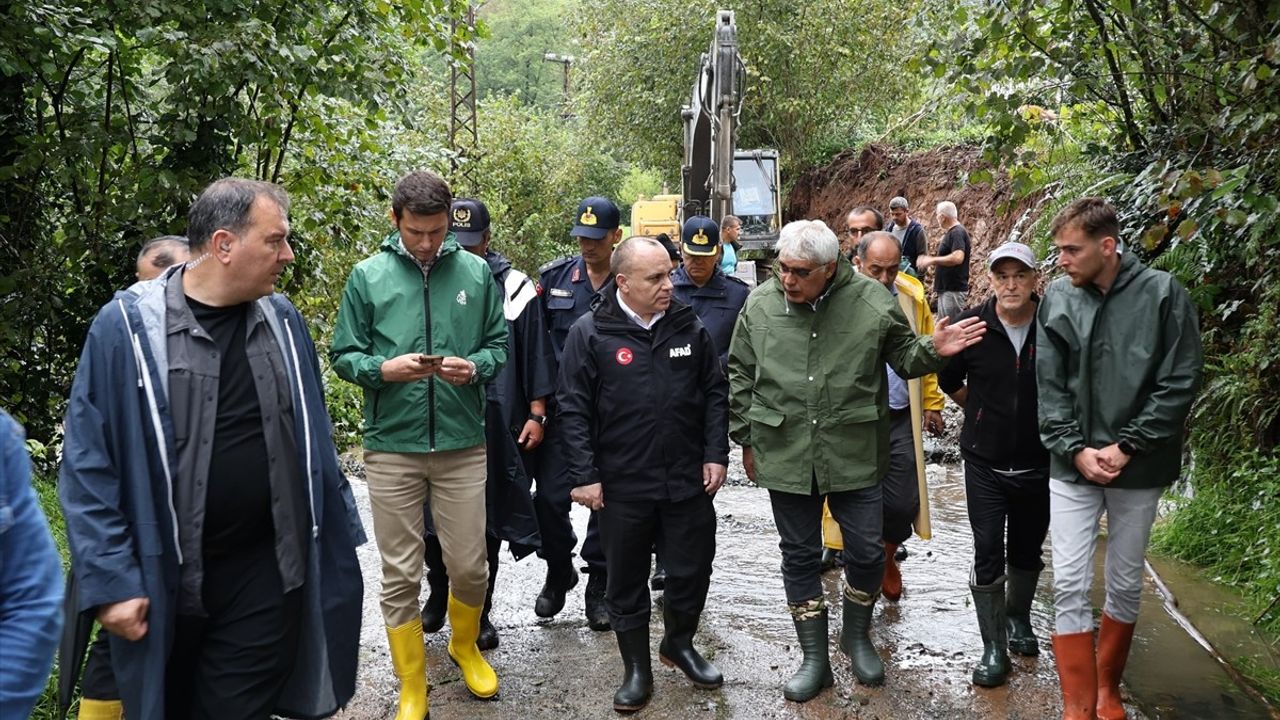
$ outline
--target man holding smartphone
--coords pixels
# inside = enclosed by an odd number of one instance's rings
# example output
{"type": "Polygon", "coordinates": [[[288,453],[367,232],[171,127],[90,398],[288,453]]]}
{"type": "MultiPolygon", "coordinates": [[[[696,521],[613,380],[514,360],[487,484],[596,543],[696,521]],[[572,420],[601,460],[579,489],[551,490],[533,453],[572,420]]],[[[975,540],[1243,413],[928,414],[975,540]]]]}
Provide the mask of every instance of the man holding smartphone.
{"type": "Polygon", "coordinates": [[[451,585],[447,609],[452,632],[448,650],[471,694],[488,699],[498,692],[497,676],[476,647],[488,583],[486,543],[484,385],[495,377],[507,359],[507,331],[500,292],[485,261],[462,250],[449,228],[452,193],[443,178],[418,170],[398,181],[391,201],[396,231],[387,237],[377,254],[355,265],[344,291],[331,351],[335,373],[364,388],[364,453],[377,543],[384,563],[381,602],[394,668],[402,684],[397,719],[424,718],[428,713],[423,631],[419,602],[424,562],[424,503],[430,498],[432,515],[451,585]]]}

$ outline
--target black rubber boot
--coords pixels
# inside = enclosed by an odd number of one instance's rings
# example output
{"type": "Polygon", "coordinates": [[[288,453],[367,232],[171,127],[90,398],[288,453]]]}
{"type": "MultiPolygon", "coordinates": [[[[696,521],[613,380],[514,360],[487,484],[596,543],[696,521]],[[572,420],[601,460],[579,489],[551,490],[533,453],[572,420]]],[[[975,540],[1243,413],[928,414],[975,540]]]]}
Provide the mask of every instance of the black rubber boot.
{"type": "Polygon", "coordinates": [[[1007,578],[1006,611],[1008,634],[1008,648],[1011,652],[1024,656],[1037,656],[1039,652],[1039,645],[1030,621],[1030,613],[1037,586],[1040,571],[1030,571],[1009,567],[1007,578]]]}
{"type": "Polygon", "coordinates": [[[535,613],[538,617],[547,618],[553,617],[563,609],[567,592],[575,587],[578,582],[578,577],[569,558],[557,561],[548,560],[547,576],[544,585],[535,602],[535,613]]]}
{"type": "Polygon", "coordinates": [[[606,631],[610,629],[610,622],[605,603],[605,593],[607,582],[606,572],[589,572],[584,598],[585,602],[585,613],[588,625],[594,631],[606,631]]]}
{"type": "Polygon", "coordinates": [[[653,573],[650,582],[650,586],[652,590],[657,591],[665,590],[665,585],[667,574],[661,558],[655,555],[653,573]]]}
{"type": "Polygon", "coordinates": [[[998,687],[1006,682],[1011,669],[1007,648],[1007,637],[1004,577],[989,585],[970,585],[984,647],[982,658],[972,674],[972,684],[984,687],[998,687]]]}
{"type": "Polygon", "coordinates": [[[834,682],[828,651],[828,613],[819,600],[789,606],[792,616],[803,657],[800,667],[785,684],[783,691],[785,699],[797,702],[805,702],[814,698],[825,688],[831,687],[834,682]]]}
{"type": "Polygon", "coordinates": [[[647,626],[632,630],[615,633],[620,654],[624,664],[624,679],[614,696],[614,710],[627,713],[638,711],[647,705],[652,695],[653,681],[649,644],[649,632],[647,626]]]}
{"type": "Polygon", "coordinates": [[[841,551],[836,550],[824,546],[822,552],[820,568],[824,573],[837,567],[840,563],[840,559],[841,551]]]}
{"type": "Polygon", "coordinates": [[[421,612],[421,619],[424,633],[433,633],[439,631],[444,625],[447,615],[447,604],[449,593],[449,581],[442,555],[442,550],[438,537],[428,533],[425,537],[425,547],[426,579],[429,590],[429,596],[421,612]]]}
{"type": "Polygon", "coordinates": [[[664,616],[665,632],[659,648],[659,659],[665,665],[679,669],[698,687],[706,689],[719,688],[723,683],[723,676],[717,668],[697,652],[692,643],[700,620],[700,615],[674,611],[668,606],[664,606],[664,616]]]}
{"type": "Polygon", "coordinates": [[[843,594],[843,606],[842,629],[839,641],[840,648],[850,657],[852,669],[859,682],[866,685],[874,686],[882,684],[884,680],[884,664],[869,637],[869,629],[878,593],[869,594],[846,588],[843,594]]]}
{"type": "Polygon", "coordinates": [[[497,648],[499,644],[499,639],[496,628],[492,624],[490,620],[490,614],[496,578],[500,564],[499,554],[501,543],[501,539],[491,536],[486,537],[487,546],[489,577],[485,601],[480,618],[479,631],[476,643],[478,649],[483,651],[497,648]]]}

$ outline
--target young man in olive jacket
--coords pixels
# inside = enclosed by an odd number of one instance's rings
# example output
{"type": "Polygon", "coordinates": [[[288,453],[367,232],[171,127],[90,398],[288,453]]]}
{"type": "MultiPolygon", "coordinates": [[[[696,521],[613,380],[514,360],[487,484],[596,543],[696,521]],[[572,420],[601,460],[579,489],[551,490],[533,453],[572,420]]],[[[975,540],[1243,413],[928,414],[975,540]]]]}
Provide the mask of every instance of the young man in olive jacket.
{"type": "Polygon", "coordinates": [[[1052,282],[1039,306],[1036,346],[1040,436],[1050,455],[1051,524],[1056,620],[1053,642],[1064,701],[1064,718],[1118,720],[1126,717],[1118,688],[1138,614],[1146,548],[1160,495],[1180,475],[1184,424],[1202,380],[1202,354],[1196,312],[1185,289],[1170,274],[1148,268],[1119,246],[1119,224],[1114,208],[1101,198],[1083,198],[1072,203],[1054,220],[1051,230],[1065,277],[1052,282]],[[1095,653],[1090,587],[1100,518],[1106,512],[1108,530],[1104,606],[1095,653]]]}
{"type": "Polygon", "coordinates": [[[331,350],[335,373],[365,389],[364,454],[377,544],[383,559],[381,603],[394,667],[401,684],[397,720],[421,720],[428,712],[422,623],[418,604],[424,565],[424,503],[428,497],[450,583],[447,611],[452,632],[447,651],[460,668],[466,686],[473,695],[486,699],[498,693],[498,679],[475,645],[488,584],[486,521],[485,383],[493,379],[506,361],[508,333],[500,293],[485,260],[461,249],[448,227],[452,195],[446,182],[432,173],[418,170],[398,181],[391,201],[396,231],[384,241],[378,253],[355,265],[344,291],[331,350]]]}
{"type": "Polygon", "coordinates": [[[981,320],[939,321],[932,335],[917,338],[896,300],[881,284],[856,272],[839,257],[839,242],[833,232],[820,221],[797,221],[783,227],[777,245],[776,276],[752,291],[735,328],[729,355],[730,436],[743,447],[744,470],[754,483],[768,489],[779,534],[786,596],[805,660],[783,689],[785,698],[805,702],[833,683],[828,654],[827,615],[820,576],[822,504],[827,500],[844,538],[845,580],[841,647],[851,657],[854,673],[862,684],[881,684],[885,668],[867,633],[873,610],[880,593],[885,561],[882,540],[882,479],[888,470],[890,428],[885,363],[906,379],[937,371],[948,357],[979,341],[985,329],[981,320]]]}
{"type": "Polygon", "coordinates": [[[604,286],[592,311],[578,320],[568,334],[560,365],[557,418],[567,450],[573,500],[597,512],[608,574],[605,602],[625,667],[625,679],[613,698],[616,711],[635,711],[647,704],[652,691],[649,644],[650,598],[646,584],[651,546],[656,547],[666,566],[664,613],[665,634],[659,648],[660,660],[681,670],[699,687],[716,688],[724,682],[721,673],[695,650],[692,643],[706,599],[715,549],[716,518],[712,498],[726,478],[728,455],[727,424],[727,388],[713,339],[690,306],[673,300],[667,252],[653,238],[631,237],[618,246],[611,259],[614,280],[604,286]]]}
{"type": "Polygon", "coordinates": [[[960,442],[964,463],[968,514],[974,538],[974,563],[970,584],[984,647],[983,657],[971,676],[974,684],[989,687],[1003,685],[1011,669],[1007,650],[1026,656],[1039,655],[1038,643],[1030,624],[1030,609],[1043,563],[1041,556],[1049,522],[1049,457],[1038,435],[1035,365],[1035,327],[1037,267],[1033,252],[1025,244],[1010,242],[995,249],[987,258],[992,298],[959,316],[981,318],[989,329],[982,341],[959,354],[939,374],[939,385],[966,412],[960,442]]]}

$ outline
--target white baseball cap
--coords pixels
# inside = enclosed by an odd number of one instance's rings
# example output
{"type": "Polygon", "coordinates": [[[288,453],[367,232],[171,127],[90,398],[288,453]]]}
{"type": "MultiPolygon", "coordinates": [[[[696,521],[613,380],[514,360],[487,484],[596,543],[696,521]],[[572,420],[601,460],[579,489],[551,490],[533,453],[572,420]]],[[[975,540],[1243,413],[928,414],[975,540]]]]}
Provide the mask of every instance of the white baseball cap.
{"type": "Polygon", "coordinates": [[[1016,242],[1006,242],[995,249],[987,258],[988,269],[992,269],[997,262],[1004,259],[1014,259],[1032,270],[1037,270],[1037,262],[1033,251],[1027,245],[1016,242]]]}

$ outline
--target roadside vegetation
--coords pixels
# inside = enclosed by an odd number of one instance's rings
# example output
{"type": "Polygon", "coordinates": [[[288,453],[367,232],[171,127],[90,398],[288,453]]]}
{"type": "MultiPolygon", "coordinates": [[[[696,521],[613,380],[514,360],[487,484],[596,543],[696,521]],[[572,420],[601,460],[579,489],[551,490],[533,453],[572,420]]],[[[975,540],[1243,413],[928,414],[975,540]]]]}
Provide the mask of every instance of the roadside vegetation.
{"type": "MultiPolygon", "coordinates": [[[[58,526],[52,479],[60,449],[59,422],[85,331],[97,307],[132,280],[133,257],[143,239],[184,229],[186,206],[213,179],[231,173],[279,182],[290,191],[297,261],[282,284],[326,347],[347,270],[385,237],[391,185],[403,172],[424,166],[455,178],[456,192],[483,198],[493,213],[495,245],[526,272],[573,249],[566,236],[573,207],[586,194],[614,195],[625,209],[637,197],[679,187],[680,114],[719,4],[708,0],[498,0],[485,4],[476,27],[459,24],[467,5],[460,0],[191,3],[151,0],[121,6],[72,0],[0,1],[0,343],[0,403],[26,426],[41,474],[40,493],[58,526]],[[447,67],[476,47],[480,147],[464,159],[470,181],[452,170],[447,67]],[[569,67],[542,59],[547,52],[575,57],[569,67]]],[[[920,150],[955,144],[980,145],[994,165],[1005,169],[1019,194],[1045,198],[1021,237],[1046,254],[1048,221],[1065,202],[1084,194],[1108,194],[1123,212],[1129,249],[1184,281],[1200,308],[1208,381],[1190,424],[1190,469],[1157,533],[1158,550],[1205,566],[1208,577],[1240,589],[1270,633],[1280,633],[1280,401],[1280,218],[1280,4],[1256,0],[1011,0],[1001,3],[760,0],[736,9],[748,80],[739,145],[783,150],[784,181],[848,148],[879,142],[920,150]]],[[[334,381],[327,388],[340,446],[358,442],[360,407],[354,386],[334,381]]],[[[1241,668],[1280,701],[1280,677],[1255,664],[1241,668]]],[[[956,183],[989,180],[980,170],[956,183]]]]}

